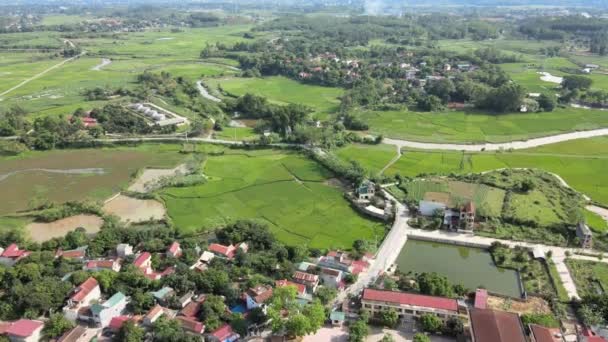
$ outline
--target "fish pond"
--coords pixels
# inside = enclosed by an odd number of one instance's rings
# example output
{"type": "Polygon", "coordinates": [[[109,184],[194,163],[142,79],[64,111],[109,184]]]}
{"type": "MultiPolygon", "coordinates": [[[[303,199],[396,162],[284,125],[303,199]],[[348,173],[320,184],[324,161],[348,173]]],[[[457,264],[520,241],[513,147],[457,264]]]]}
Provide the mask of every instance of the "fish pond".
{"type": "Polygon", "coordinates": [[[451,283],[455,284],[459,283],[472,290],[480,286],[484,287],[492,292],[513,297],[521,297],[521,292],[517,272],[513,270],[500,268],[495,265],[489,252],[482,249],[466,247],[409,239],[396,260],[398,270],[404,273],[410,272],[414,273],[433,272],[447,277],[451,283]]]}

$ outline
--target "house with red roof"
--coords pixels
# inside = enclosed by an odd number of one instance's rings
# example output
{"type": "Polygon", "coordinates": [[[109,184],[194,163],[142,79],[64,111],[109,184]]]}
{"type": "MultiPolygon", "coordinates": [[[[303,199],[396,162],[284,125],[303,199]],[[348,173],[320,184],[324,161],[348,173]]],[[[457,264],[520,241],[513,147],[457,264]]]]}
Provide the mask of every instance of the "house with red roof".
{"type": "Polygon", "coordinates": [[[203,323],[192,317],[178,316],[176,319],[179,321],[183,330],[196,334],[203,334],[205,330],[205,327],[203,323]]]}
{"type": "Polygon", "coordinates": [[[96,279],[90,276],[88,279],[73,290],[68,300],[67,304],[63,309],[64,316],[71,321],[75,321],[79,318],[78,314],[81,308],[89,306],[94,302],[98,302],[101,297],[101,293],[100,288],[96,279]]]}
{"type": "Polygon", "coordinates": [[[143,252],[137,256],[133,263],[133,265],[143,270],[144,269],[151,268],[151,254],[148,252],[143,252]]]}
{"type": "Polygon", "coordinates": [[[5,249],[0,253],[0,264],[10,267],[12,266],[22,259],[25,258],[31,254],[31,252],[24,250],[19,249],[16,243],[11,244],[5,249]]]}
{"type": "Polygon", "coordinates": [[[235,246],[231,244],[227,246],[216,243],[211,244],[208,249],[208,250],[216,255],[216,256],[225,258],[229,259],[233,259],[239,249],[246,253],[248,250],[248,245],[244,242],[235,246]]]}
{"type": "Polygon", "coordinates": [[[163,307],[157,304],[144,316],[143,323],[146,326],[151,326],[165,313],[163,307]]]}
{"type": "Polygon", "coordinates": [[[584,326],[578,334],[579,342],[608,342],[605,338],[599,335],[590,328],[584,326]]]}
{"type": "Polygon", "coordinates": [[[273,287],[260,285],[260,286],[255,287],[248,290],[242,295],[246,303],[247,309],[251,310],[258,307],[262,307],[267,300],[269,300],[273,293],[273,287]]]}
{"type": "Polygon", "coordinates": [[[92,271],[94,272],[104,270],[110,270],[115,272],[119,272],[121,268],[121,264],[120,264],[119,260],[110,259],[108,260],[89,260],[82,269],[88,271],[92,271]]]}
{"type": "Polygon", "coordinates": [[[11,341],[26,342],[39,342],[41,338],[41,334],[44,324],[42,321],[23,319],[10,323],[5,333],[11,341]]]}
{"type": "Polygon", "coordinates": [[[125,315],[121,315],[112,318],[108,326],[112,331],[117,332],[121,329],[124,323],[130,320],[130,317],[125,315]]]}
{"type": "Polygon", "coordinates": [[[240,338],[239,334],[234,332],[230,325],[226,324],[224,324],[224,325],[213,332],[212,331],[211,336],[215,339],[220,342],[231,342],[236,341],[240,338]]]}
{"type": "Polygon", "coordinates": [[[464,320],[468,320],[468,311],[464,303],[460,304],[456,299],[423,295],[403,292],[378,290],[367,288],[363,290],[362,301],[362,309],[374,315],[384,310],[393,309],[398,313],[400,318],[407,317],[419,317],[425,314],[433,314],[443,320],[453,317],[460,318],[464,320]]]}
{"type": "Polygon", "coordinates": [[[563,334],[559,328],[549,328],[535,324],[529,324],[530,338],[530,342],[564,342],[565,340],[563,334]]]}
{"type": "Polygon", "coordinates": [[[486,289],[482,289],[480,288],[476,290],[474,303],[474,307],[478,309],[486,309],[487,305],[488,293],[486,289]]]}
{"type": "Polygon", "coordinates": [[[491,341],[496,342],[525,342],[527,341],[523,326],[517,314],[513,313],[487,309],[477,309],[473,308],[470,314],[471,324],[471,328],[473,332],[473,342],[491,341]]]}
{"type": "Polygon", "coordinates": [[[308,292],[313,294],[316,290],[316,289],[319,284],[319,279],[318,275],[313,274],[300,271],[296,271],[292,277],[293,281],[297,283],[305,285],[308,292]]]}
{"type": "MultiPolygon", "coordinates": [[[[162,272],[156,272],[152,267],[152,255],[148,252],[143,252],[137,256],[133,263],[137,267],[144,273],[144,276],[151,280],[158,280],[167,275],[174,273],[174,268],[169,267],[162,272]]],[[[178,250],[181,254],[181,249],[178,250]]],[[[176,246],[179,248],[179,244],[176,246]]]]}
{"type": "Polygon", "coordinates": [[[182,250],[180,245],[179,242],[175,241],[169,247],[166,253],[167,257],[175,258],[179,258],[182,254],[182,250]]]}
{"type": "Polygon", "coordinates": [[[60,258],[72,260],[80,260],[80,261],[84,260],[86,256],[87,246],[83,246],[72,250],[69,250],[65,251],[60,248],[57,250],[55,254],[55,258],[60,258]]]}
{"type": "Polygon", "coordinates": [[[298,296],[305,296],[306,294],[306,286],[302,284],[296,283],[285,279],[283,280],[279,280],[275,281],[275,287],[279,287],[292,286],[296,288],[298,296]]]}

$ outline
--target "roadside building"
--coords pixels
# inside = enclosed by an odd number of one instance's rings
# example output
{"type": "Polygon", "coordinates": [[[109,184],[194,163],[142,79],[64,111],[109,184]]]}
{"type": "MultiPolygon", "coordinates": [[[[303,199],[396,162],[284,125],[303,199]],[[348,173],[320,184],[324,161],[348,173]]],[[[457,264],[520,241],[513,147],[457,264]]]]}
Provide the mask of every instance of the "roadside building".
{"type": "Polygon", "coordinates": [[[363,290],[362,301],[362,309],[374,315],[384,310],[391,309],[395,309],[401,318],[409,319],[419,317],[425,314],[432,314],[443,320],[453,317],[461,318],[466,321],[468,318],[468,311],[466,305],[454,299],[401,292],[378,290],[367,288],[363,290]]]}
{"type": "Polygon", "coordinates": [[[316,289],[319,284],[319,278],[317,275],[299,271],[296,271],[292,277],[294,282],[305,285],[308,292],[312,293],[316,292],[316,289]]]}
{"type": "Polygon", "coordinates": [[[487,309],[472,309],[470,314],[471,322],[471,326],[473,333],[473,342],[484,342],[488,341],[497,342],[526,342],[526,338],[523,326],[517,314],[487,309]]]}
{"type": "Polygon", "coordinates": [[[470,201],[461,206],[458,206],[452,203],[451,195],[449,193],[441,192],[427,192],[419,203],[419,213],[423,216],[431,217],[437,215],[441,215],[443,218],[443,225],[447,230],[469,231],[473,230],[476,216],[476,208],[474,203],[470,201]]]}
{"type": "Polygon", "coordinates": [[[375,196],[375,184],[369,180],[365,180],[357,187],[356,192],[357,195],[359,200],[369,200],[375,196]]]}
{"type": "Polygon", "coordinates": [[[592,233],[590,229],[584,222],[580,222],[577,226],[576,233],[577,237],[580,241],[582,249],[583,248],[592,248],[593,243],[592,238],[592,233]]]}
{"type": "Polygon", "coordinates": [[[332,311],[330,314],[330,320],[332,325],[335,326],[341,326],[344,324],[345,320],[345,314],[344,312],[336,311],[332,311]]]}
{"type": "Polygon", "coordinates": [[[321,282],[325,286],[337,289],[341,289],[344,287],[343,278],[344,274],[342,271],[334,269],[322,267],[320,272],[320,276],[321,282]]]}
{"type": "Polygon", "coordinates": [[[130,320],[130,316],[122,315],[120,316],[113,317],[108,325],[109,329],[116,333],[121,329],[124,323],[130,320]]]}
{"type": "Polygon", "coordinates": [[[128,301],[126,296],[122,292],[117,292],[105,302],[101,304],[95,304],[91,305],[90,309],[92,316],[94,322],[99,326],[104,327],[108,326],[113,317],[121,316],[126,307],[128,301]]]}
{"type": "Polygon", "coordinates": [[[340,251],[329,251],[325,256],[321,256],[318,261],[318,266],[325,267],[340,270],[346,272],[351,272],[353,264],[353,260],[349,257],[348,253],[340,251]]]}
{"type": "Polygon", "coordinates": [[[8,267],[11,267],[19,261],[29,256],[31,252],[24,250],[19,249],[17,244],[14,243],[9,245],[6,249],[4,249],[0,255],[0,264],[4,265],[8,267]]]}
{"type": "Polygon", "coordinates": [[[42,321],[25,319],[21,319],[15,322],[11,322],[5,332],[5,333],[11,342],[37,342],[41,340],[41,334],[44,324],[42,321]]]}

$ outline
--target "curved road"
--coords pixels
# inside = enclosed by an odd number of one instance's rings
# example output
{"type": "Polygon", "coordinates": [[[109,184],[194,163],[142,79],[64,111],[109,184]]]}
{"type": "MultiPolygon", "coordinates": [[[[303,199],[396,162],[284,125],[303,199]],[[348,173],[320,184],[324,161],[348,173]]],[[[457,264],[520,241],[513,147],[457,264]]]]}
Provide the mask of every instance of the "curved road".
{"type": "Polygon", "coordinates": [[[536,147],[567,141],[579,139],[596,137],[608,135],[608,128],[573,132],[520,141],[514,141],[502,143],[470,144],[434,143],[429,143],[414,141],[386,138],[383,139],[383,143],[397,146],[401,148],[406,147],[427,150],[445,150],[468,151],[479,151],[484,150],[489,151],[515,149],[524,149],[536,147]]]}

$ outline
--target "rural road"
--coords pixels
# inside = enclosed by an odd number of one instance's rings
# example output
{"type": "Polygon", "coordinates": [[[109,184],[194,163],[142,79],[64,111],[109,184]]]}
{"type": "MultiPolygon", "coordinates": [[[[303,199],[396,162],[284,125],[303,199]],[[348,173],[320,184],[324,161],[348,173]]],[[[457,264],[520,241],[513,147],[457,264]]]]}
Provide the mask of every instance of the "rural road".
{"type": "Polygon", "coordinates": [[[13,87],[1,93],[0,92],[0,97],[4,96],[15,90],[36,79],[55,69],[60,67],[69,62],[82,56],[87,53],[84,50],[82,53],[76,56],[66,59],[59,63],[54,65],[43,71],[25,80],[13,87]]]}
{"type": "Polygon", "coordinates": [[[222,100],[210,94],[209,93],[208,91],[202,83],[200,80],[196,82],[197,87],[201,95],[201,96],[214,102],[221,102],[222,100]]]}
{"type": "Polygon", "coordinates": [[[470,144],[433,143],[386,138],[382,139],[384,144],[396,145],[400,148],[404,147],[428,150],[443,150],[466,151],[479,151],[483,150],[490,151],[514,149],[514,150],[532,148],[566,141],[603,136],[608,135],[608,128],[574,132],[560,134],[527,140],[521,141],[514,141],[502,143],[470,144]]]}

